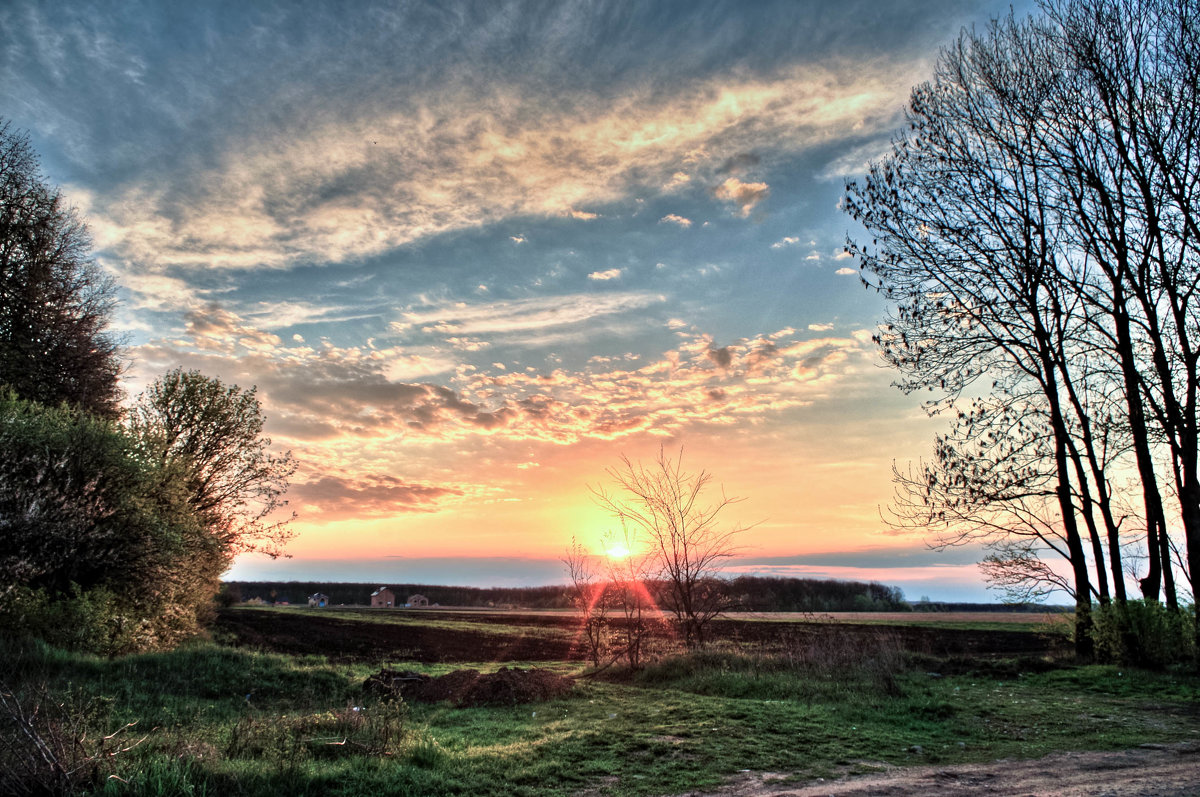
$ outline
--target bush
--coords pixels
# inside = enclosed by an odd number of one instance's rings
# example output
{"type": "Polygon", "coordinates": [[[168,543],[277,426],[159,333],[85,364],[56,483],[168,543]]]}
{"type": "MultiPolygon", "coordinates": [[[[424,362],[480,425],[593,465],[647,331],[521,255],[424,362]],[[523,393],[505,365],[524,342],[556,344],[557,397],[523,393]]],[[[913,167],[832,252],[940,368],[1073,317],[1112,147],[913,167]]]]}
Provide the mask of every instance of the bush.
{"type": "Polygon", "coordinates": [[[180,473],[140,456],[137,441],[117,425],[69,408],[51,408],[16,398],[11,392],[0,391],[0,586],[0,631],[40,637],[71,648],[108,654],[168,648],[196,632],[210,605],[228,557],[188,504],[180,473]]]}
{"type": "Polygon", "coordinates": [[[1097,659],[1104,662],[1155,668],[1191,661],[1195,655],[1195,642],[1193,634],[1195,606],[1188,607],[1172,612],[1156,601],[1130,600],[1123,605],[1113,603],[1099,608],[1093,613],[1094,621],[1093,637],[1097,659]]]}

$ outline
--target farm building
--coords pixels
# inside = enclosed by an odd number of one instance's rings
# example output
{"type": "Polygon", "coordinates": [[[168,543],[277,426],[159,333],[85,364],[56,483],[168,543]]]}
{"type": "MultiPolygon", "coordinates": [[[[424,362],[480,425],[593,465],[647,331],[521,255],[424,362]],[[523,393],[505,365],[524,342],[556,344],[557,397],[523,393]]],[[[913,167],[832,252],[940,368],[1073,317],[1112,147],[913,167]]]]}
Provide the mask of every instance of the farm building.
{"type": "Polygon", "coordinates": [[[419,594],[410,595],[406,602],[406,607],[429,607],[429,601],[427,597],[419,594]]]}
{"type": "Polygon", "coordinates": [[[387,587],[381,587],[371,594],[371,607],[395,607],[395,597],[393,591],[387,587]]]}
{"type": "Polygon", "coordinates": [[[329,599],[327,595],[318,592],[308,597],[308,605],[311,607],[325,607],[328,605],[329,599]]]}

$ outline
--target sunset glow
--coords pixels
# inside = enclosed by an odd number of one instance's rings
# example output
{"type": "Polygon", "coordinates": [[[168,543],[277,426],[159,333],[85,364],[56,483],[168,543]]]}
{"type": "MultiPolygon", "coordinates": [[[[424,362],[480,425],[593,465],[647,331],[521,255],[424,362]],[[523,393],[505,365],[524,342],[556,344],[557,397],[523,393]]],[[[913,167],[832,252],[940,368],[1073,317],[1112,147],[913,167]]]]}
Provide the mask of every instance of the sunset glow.
{"type": "Polygon", "coordinates": [[[714,474],[712,500],[737,496],[726,521],[750,527],[728,572],[871,579],[901,586],[910,597],[986,600],[974,550],[930,551],[921,537],[889,534],[880,514],[891,496],[891,468],[928,455],[941,422],[893,387],[871,340],[885,305],[862,288],[843,246],[852,222],[837,209],[843,186],[886,150],[912,86],[928,78],[939,47],[1010,4],[957,1],[883,4],[707,3],[532,6],[518,2],[433,4],[424,10],[395,4],[245,3],[215,11],[207,4],[127,3],[116,14],[81,2],[18,2],[0,9],[0,115],[28,134],[45,170],[90,226],[97,260],[119,285],[117,325],[131,352],[124,388],[131,397],[166,370],[182,365],[258,391],[276,449],[292,451],[301,466],[288,493],[296,534],[287,559],[241,556],[226,577],[510,586],[564,582],[562,556],[572,537],[613,561],[630,556],[619,525],[593,498],[623,455],[648,463],[663,446],[714,474]]]}
{"type": "Polygon", "coordinates": [[[629,556],[631,552],[627,547],[622,544],[615,544],[605,550],[605,555],[611,559],[622,559],[629,556]]]}

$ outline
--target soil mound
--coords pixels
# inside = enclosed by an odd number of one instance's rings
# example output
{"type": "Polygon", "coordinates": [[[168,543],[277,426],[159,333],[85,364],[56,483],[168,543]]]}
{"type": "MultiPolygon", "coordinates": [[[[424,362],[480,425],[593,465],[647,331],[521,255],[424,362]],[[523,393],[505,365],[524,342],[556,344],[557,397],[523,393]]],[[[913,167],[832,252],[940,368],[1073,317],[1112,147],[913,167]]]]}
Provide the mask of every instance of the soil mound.
{"type": "Polygon", "coordinates": [[[369,677],[363,684],[365,692],[385,697],[398,696],[410,701],[429,702],[447,701],[457,707],[493,705],[511,705],[548,700],[568,693],[574,686],[573,679],[550,671],[536,668],[526,670],[506,667],[490,674],[484,674],[472,669],[455,671],[436,678],[414,672],[383,669],[369,677]]]}

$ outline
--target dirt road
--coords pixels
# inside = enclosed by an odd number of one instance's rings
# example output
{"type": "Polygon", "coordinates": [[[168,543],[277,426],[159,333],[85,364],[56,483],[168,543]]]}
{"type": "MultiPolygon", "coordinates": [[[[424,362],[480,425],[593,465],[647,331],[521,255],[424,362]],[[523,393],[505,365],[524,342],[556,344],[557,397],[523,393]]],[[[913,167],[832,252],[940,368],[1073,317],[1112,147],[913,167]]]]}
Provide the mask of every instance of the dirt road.
{"type": "Polygon", "coordinates": [[[1111,752],[1060,753],[1034,760],[1002,760],[982,764],[901,768],[887,772],[799,786],[785,782],[780,774],[745,773],[721,791],[693,794],[715,797],[913,797],[933,795],[940,797],[964,797],[980,795],[1003,797],[1195,797],[1200,794],[1200,743],[1191,742],[1173,745],[1148,745],[1132,750],[1111,752]]]}

